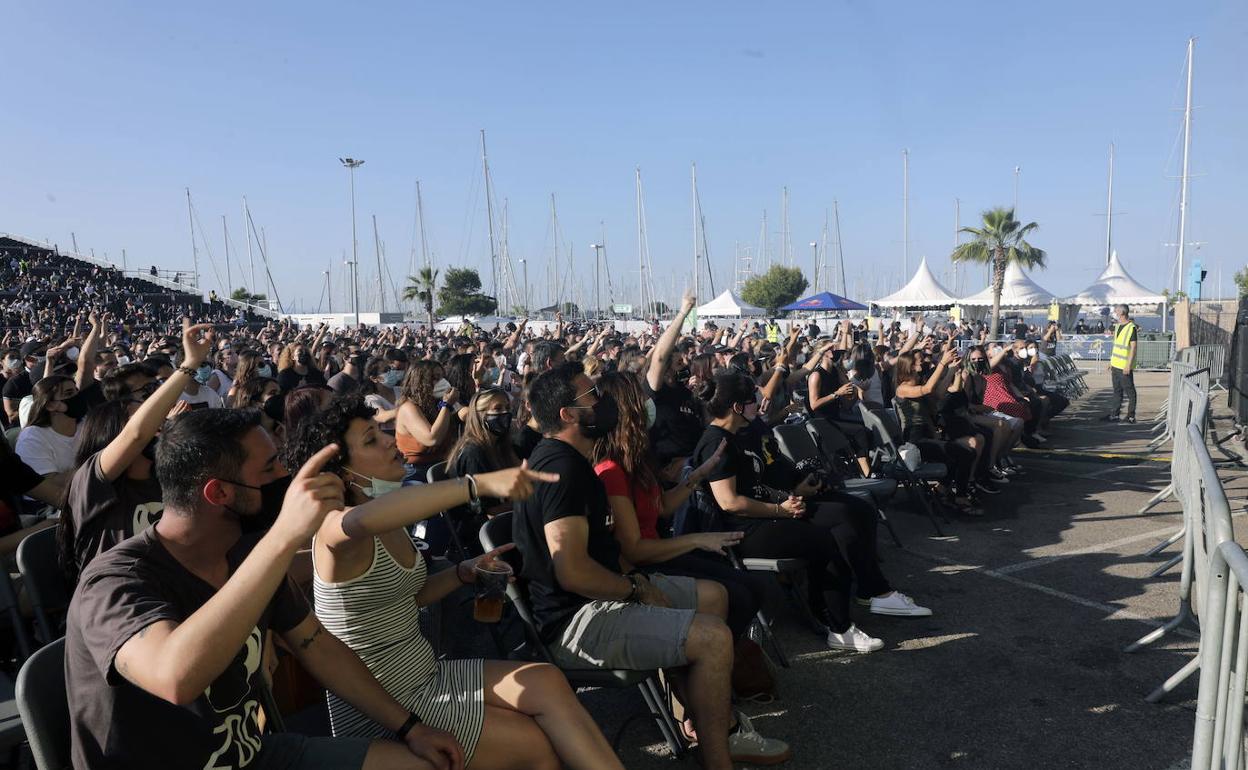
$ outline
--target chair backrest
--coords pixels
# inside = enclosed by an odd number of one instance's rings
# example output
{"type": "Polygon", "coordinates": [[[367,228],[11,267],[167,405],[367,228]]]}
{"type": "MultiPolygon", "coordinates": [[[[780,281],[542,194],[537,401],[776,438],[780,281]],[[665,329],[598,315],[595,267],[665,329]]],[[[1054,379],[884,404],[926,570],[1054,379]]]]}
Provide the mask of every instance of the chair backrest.
{"type": "Polygon", "coordinates": [[[18,437],[22,429],[20,425],[9,428],[5,432],[5,438],[11,450],[16,450],[16,445],[18,437]]]}
{"type": "Polygon", "coordinates": [[[863,420],[864,425],[872,432],[876,445],[885,455],[885,461],[895,460],[897,456],[897,445],[887,424],[876,414],[860,402],[859,407],[863,420]]]}
{"type": "Polygon", "coordinates": [[[852,448],[844,434],[829,421],[823,418],[815,418],[807,422],[805,426],[824,454],[829,456],[841,452],[852,452],[852,448]]]}
{"type": "Polygon", "coordinates": [[[814,439],[803,424],[781,424],[773,427],[772,431],[781,453],[795,464],[808,460],[821,458],[822,454],[814,439]]]}
{"type": "MultiPolygon", "coordinates": [[[[499,557],[512,566],[516,580],[508,585],[506,593],[522,622],[529,647],[549,662],[550,656],[541,640],[533,614],[527,600],[527,584],[521,577],[522,557],[517,548],[513,549],[499,557]]],[[[514,512],[508,511],[494,516],[485,522],[481,528],[479,537],[482,546],[487,552],[514,542],[513,528],[514,524],[514,512]]]]}
{"type": "Polygon", "coordinates": [[[31,653],[31,642],[25,619],[20,611],[17,594],[7,569],[0,569],[0,610],[7,618],[13,629],[15,645],[20,657],[19,662],[27,659],[31,653]]]}
{"type": "Polygon", "coordinates": [[[17,705],[37,770],[66,770],[71,767],[70,746],[70,719],[64,675],[64,639],[60,638],[37,651],[22,665],[18,675],[15,689],[17,705]]]}
{"type": "Polygon", "coordinates": [[[446,480],[450,478],[448,474],[446,461],[439,461],[428,468],[426,476],[428,484],[446,480]]]}
{"type": "Polygon", "coordinates": [[[17,551],[17,562],[34,611],[36,627],[41,642],[48,643],[62,635],[64,615],[69,603],[71,593],[66,578],[59,565],[59,559],[56,527],[49,527],[26,536],[19,545],[17,551]]]}

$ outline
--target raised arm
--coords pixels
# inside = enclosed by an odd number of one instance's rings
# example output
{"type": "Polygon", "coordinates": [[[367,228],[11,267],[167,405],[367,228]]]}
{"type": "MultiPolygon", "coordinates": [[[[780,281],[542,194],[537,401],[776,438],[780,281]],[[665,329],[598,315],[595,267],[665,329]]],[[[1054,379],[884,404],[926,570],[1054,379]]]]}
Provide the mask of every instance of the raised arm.
{"type": "Polygon", "coordinates": [[[512,350],[516,347],[520,340],[528,320],[529,319],[525,318],[520,320],[515,331],[511,334],[504,344],[504,350],[512,350]]]}
{"type": "Polygon", "coordinates": [[[80,350],[75,380],[79,391],[83,390],[95,382],[94,372],[95,368],[94,360],[100,345],[103,331],[103,325],[97,312],[93,311],[90,314],[90,330],[80,350]]]}
{"type": "Polygon", "coordinates": [[[696,303],[696,299],[692,293],[687,290],[682,298],[682,304],[679,311],[660,337],[651,354],[647,375],[647,383],[652,391],[657,391],[662,385],[662,377],[681,331],[684,322],[696,303]]]}
{"type": "Polygon", "coordinates": [[[184,369],[194,370],[198,367],[211,347],[213,340],[212,324],[191,325],[188,319],[184,319],[182,336],[184,355],[183,368],[174,370],[173,374],[150,396],[139,407],[135,414],[129,418],[118,435],[105,447],[100,456],[101,474],[110,481],[118,479],[159,431],[172,407],[177,403],[191,377],[184,369]]]}

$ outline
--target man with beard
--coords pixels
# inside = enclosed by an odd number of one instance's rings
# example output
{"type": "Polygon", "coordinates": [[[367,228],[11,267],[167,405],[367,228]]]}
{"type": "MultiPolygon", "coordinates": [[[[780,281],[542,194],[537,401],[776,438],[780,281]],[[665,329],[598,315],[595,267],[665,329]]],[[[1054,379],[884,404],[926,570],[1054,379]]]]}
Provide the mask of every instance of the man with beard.
{"type": "Polygon", "coordinates": [[[285,474],[257,411],[216,409],[185,413],[165,427],[156,454],[156,473],[162,481],[165,511],[159,522],[94,559],[84,571],[69,610],[65,649],[74,766],[81,768],[366,768],[463,768],[462,750],[449,734],[424,726],[382,688],[354,653],[322,627],[286,574],[298,549],[304,547],[329,512],[344,508],[342,480],[320,470],[340,449],[330,444],[310,459],[290,481],[279,513],[267,532],[246,534],[285,474]],[[392,731],[398,740],[312,738],[295,734],[263,734],[260,727],[261,649],[266,630],[279,632],[301,665],[322,684],[392,731]]]}
{"type": "Polygon", "coordinates": [[[606,491],[589,460],[595,441],[611,433],[618,420],[618,410],[610,397],[603,397],[579,365],[569,363],[541,374],[529,387],[529,405],[544,437],[528,459],[530,469],[559,474],[559,482],[538,484],[529,500],[517,501],[513,530],[538,629],[556,664],[567,669],[604,667],[635,670],[670,669],[680,697],[692,715],[705,768],[731,769],[733,760],[771,765],[788,759],[791,753],[786,743],[760,736],[743,717],[732,732],[730,679],[733,657],[733,636],[725,622],[728,592],[716,582],[631,571],[622,563],[618,543],[613,535],[606,491]]]}

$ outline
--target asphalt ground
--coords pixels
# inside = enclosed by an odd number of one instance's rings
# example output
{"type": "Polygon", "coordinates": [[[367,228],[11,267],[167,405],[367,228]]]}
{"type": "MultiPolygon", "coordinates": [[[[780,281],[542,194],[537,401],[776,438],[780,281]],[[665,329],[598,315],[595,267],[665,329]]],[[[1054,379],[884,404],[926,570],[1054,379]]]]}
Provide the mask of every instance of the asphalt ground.
{"type": "MultiPolygon", "coordinates": [[[[793,664],[776,672],[780,698],[770,704],[740,704],[762,734],[787,740],[794,748],[791,770],[834,768],[1180,768],[1190,750],[1197,680],[1194,676],[1158,706],[1143,698],[1196,653],[1197,634],[1183,630],[1136,654],[1122,653],[1122,648],[1176,614],[1179,570],[1151,580],[1147,575],[1167,557],[1146,557],[1144,552],[1180,526],[1182,514],[1171,500],[1142,515],[1137,511],[1168,480],[1168,446],[1150,454],[1151,419],[1166,396],[1167,373],[1137,373],[1140,422],[1134,425],[1098,423],[1110,399],[1108,376],[1098,371],[1087,376],[1091,390],[1055,421],[1044,451],[1019,453],[1027,472],[988,500],[983,519],[954,519],[938,539],[927,520],[901,506],[888,511],[905,547],[897,548],[881,533],[882,566],[892,582],[935,612],[925,619],[886,618],[856,609],[858,625],[887,642],[884,650],[867,655],[832,651],[776,597],[777,633],[793,664]]],[[[626,718],[645,709],[637,691],[584,691],[581,696],[611,741],[618,737],[627,768],[696,767],[694,760],[671,761],[652,720],[626,718]]],[[[1234,511],[1244,512],[1248,473],[1232,469],[1221,473],[1234,511]]],[[[1224,435],[1229,429],[1225,397],[1216,398],[1214,427],[1224,435]]]]}

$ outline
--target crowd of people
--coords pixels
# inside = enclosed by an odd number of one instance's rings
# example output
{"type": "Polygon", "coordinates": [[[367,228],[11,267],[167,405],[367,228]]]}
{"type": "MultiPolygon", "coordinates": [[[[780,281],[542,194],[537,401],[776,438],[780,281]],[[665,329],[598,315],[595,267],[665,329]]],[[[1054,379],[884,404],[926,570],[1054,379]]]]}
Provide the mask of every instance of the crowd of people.
{"type": "MultiPolygon", "coordinates": [[[[1038,444],[1068,403],[1041,375],[1048,337],[1023,333],[1010,344],[984,343],[970,325],[836,323],[828,332],[811,325],[691,323],[689,295],[673,319],[627,334],[606,323],[551,323],[538,332],[523,321],[492,329],[350,328],[170,321],[168,305],[153,314],[110,276],[91,272],[73,304],[50,311],[28,293],[66,280],[5,258],[20,287],[4,307],[11,324],[4,346],[4,425],[16,434],[15,446],[0,445],[0,534],[56,524],[71,603],[63,622],[74,766],[94,767],[228,767],[608,768],[622,765],[561,672],[581,668],[663,669],[685,716],[681,727],[707,767],[781,763],[801,748],[761,735],[733,705],[735,696],[775,688],[750,628],[768,596],[756,578],[726,557],[804,560],[807,608],[831,649],[873,654],[887,646],[872,630],[871,616],[925,617],[933,613],[890,578],[877,555],[878,502],[845,490],[845,480],[886,476],[876,416],[894,439],[948,470],[929,490],[948,515],[980,516],[1003,485],[1021,480],[1015,447],[1038,444]],[[473,583],[479,566],[501,560],[514,563],[544,651],[530,650],[534,661],[438,658],[417,613],[473,583]],[[326,690],[331,737],[264,732],[260,703],[274,645],[326,690]],[[812,419],[823,419],[844,441],[816,470],[784,454],[771,428],[812,419]],[[488,520],[510,515],[512,542],[486,552],[477,533],[488,520]]],[[[449,635],[479,636],[478,626],[448,630],[449,635]]]]}

